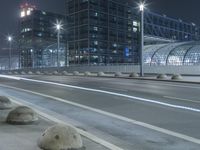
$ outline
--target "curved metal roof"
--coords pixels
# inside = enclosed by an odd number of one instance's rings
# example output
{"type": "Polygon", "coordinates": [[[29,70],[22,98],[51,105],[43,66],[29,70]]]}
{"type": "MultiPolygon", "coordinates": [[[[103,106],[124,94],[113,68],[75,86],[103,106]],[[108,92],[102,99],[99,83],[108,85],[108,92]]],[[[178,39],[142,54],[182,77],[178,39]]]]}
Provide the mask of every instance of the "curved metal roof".
{"type": "Polygon", "coordinates": [[[144,63],[150,65],[200,65],[200,42],[180,42],[178,43],[163,44],[153,45],[149,45],[144,47],[144,63]]]}

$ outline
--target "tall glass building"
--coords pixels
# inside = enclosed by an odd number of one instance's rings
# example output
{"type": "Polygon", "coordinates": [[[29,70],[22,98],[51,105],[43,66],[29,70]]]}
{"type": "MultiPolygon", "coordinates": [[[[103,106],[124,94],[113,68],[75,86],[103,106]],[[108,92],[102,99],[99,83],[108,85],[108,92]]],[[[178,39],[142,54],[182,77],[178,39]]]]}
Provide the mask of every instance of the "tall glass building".
{"type": "MultiPolygon", "coordinates": [[[[45,67],[46,61],[49,61],[44,59],[47,57],[43,54],[48,53],[45,50],[51,45],[57,43],[57,34],[54,27],[57,20],[63,21],[63,24],[65,20],[65,16],[63,15],[58,14],[50,12],[39,10],[34,6],[26,3],[26,4],[21,5],[20,16],[19,38],[20,48],[19,46],[20,52],[20,63],[22,68],[31,67],[45,67]]],[[[60,37],[61,43],[65,43],[65,33],[63,32],[62,31],[60,37]]],[[[54,63],[50,63],[53,65],[53,64],[58,65],[54,63]]],[[[62,49],[58,50],[62,52],[62,49]]],[[[59,63],[63,63],[63,61],[59,63]]],[[[57,47],[56,50],[57,52],[57,47]]]]}
{"type": "Polygon", "coordinates": [[[134,17],[132,4],[128,1],[116,0],[115,1],[111,0],[67,0],[67,30],[68,34],[67,35],[69,52],[70,64],[98,64],[121,63],[128,63],[137,62],[137,50],[138,35],[137,31],[138,25],[137,23],[133,24],[134,17]],[[133,25],[135,25],[135,30],[133,30],[133,25]]]}
{"type": "MultiPolygon", "coordinates": [[[[134,0],[66,0],[67,29],[67,46],[69,49],[69,56],[71,64],[96,64],[127,63],[137,63],[139,58],[138,52],[140,47],[138,47],[140,40],[139,34],[140,18],[138,8],[134,5],[136,4],[134,0]]],[[[151,44],[167,42],[174,42],[183,41],[198,40],[200,35],[199,28],[195,24],[191,23],[186,23],[179,19],[174,19],[170,18],[165,15],[161,15],[154,13],[150,12],[146,9],[144,17],[144,22],[145,44],[151,44]]]]}

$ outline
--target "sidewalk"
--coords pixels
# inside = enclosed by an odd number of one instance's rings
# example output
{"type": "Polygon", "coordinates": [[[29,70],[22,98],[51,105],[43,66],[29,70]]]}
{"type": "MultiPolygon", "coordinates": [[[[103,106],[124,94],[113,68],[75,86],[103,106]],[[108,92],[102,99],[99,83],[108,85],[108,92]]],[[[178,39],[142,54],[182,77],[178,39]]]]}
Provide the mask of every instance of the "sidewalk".
{"type": "MultiPolygon", "coordinates": [[[[34,124],[30,125],[11,125],[6,123],[5,120],[10,110],[0,110],[0,150],[40,150],[37,145],[37,140],[39,136],[49,127],[55,124],[57,124],[53,122],[40,116],[40,121],[34,124]]],[[[86,150],[108,150],[105,148],[101,145],[95,143],[84,137],[82,137],[84,146],[86,147],[86,150]]]]}

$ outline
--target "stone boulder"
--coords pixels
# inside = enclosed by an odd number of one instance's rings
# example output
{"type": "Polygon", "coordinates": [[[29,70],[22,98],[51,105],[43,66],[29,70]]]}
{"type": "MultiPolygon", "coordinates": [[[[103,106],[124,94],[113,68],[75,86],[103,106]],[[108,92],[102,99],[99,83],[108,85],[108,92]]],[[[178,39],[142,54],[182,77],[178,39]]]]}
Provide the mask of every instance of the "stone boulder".
{"type": "Polygon", "coordinates": [[[41,72],[40,71],[36,71],[36,75],[41,75],[41,72]]]}
{"type": "Polygon", "coordinates": [[[19,106],[17,107],[8,114],[7,118],[6,122],[7,120],[7,123],[12,124],[30,124],[35,122],[38,121],[38,116],[36,112],[32,109],[28,107],[24,106],[19,106]]]}
{"type": "Polygon", "coordinates": [[[139,77],[139,74],[134,72],[130,74],[129,77],[139,77]]]}
{"type": "Polygon", "coordinates": [[[54,71],[53,74],[54,75],[59,75],[59,72],[58,71],[54,71]]]}
{"type": "Polygon", "coordinates": [[[98,72],[97,76],[102,77],[100,76],[105,76],[105,73],[103,72],[98,72]]]}
{"type": "Polygon", "coordinates": [[[38,140],[38,147],[44,150],[82,150],[84,149],[82,139],[80,135],[76,129],[76,128],[73,127],[69,125],[59,124],[57,124],[47,129],[41,136],[38,140]]]}
{"type": "Polygon", "coordinates": [[[21,71],[20,75],[21,74],[22,75],[26,75],[26,72],[25,71],[21,71]]]}
{"type": "Polygon", "coordinates": [[[174,74],[173,76],[172,74],[171,80],[182,80],[184,78],[179,74],[174,74]]]}
{"type": "Polygon", "coordinates": [[[91,76],[91,72],[86,71],[84,74],[86,76],[91,76]]]}
{"type": "Polygon", "coordinates": [[[0,96],[0,107],[1,111],[3,109],[11,109],[12,107],[12,103],[9,98],[8,98],[4,96],[0,96]]]}
{"type": "Polygon", "coordinates": [[[160,74],[159,75],[158,74],[156,78],[158,79],[165,80],[167,79],[167,75],[165,74],[160,74]]]}
{"type": "Polygon", "coordinates": [[[32,75],[34,73],[32,71],[28,71],[28,75],[32,75]]]}
{"type": "Polygon", "coordinates": [[[120,72],[116,72],[114,76],[117,77],[122,77],[122,73],[120,72]]]}
{"type": "Polygon", "coordinates": [[[74,71],[73,74],[73,75],[78,76],[79,74],[79,72],[78,71],[74,71]]]}
{"type": "Polygon", "coordinates": [[[68,72],[67,71],[63,71],[62,74],[62,75],[67,76],[68,74],[68,72]]]}

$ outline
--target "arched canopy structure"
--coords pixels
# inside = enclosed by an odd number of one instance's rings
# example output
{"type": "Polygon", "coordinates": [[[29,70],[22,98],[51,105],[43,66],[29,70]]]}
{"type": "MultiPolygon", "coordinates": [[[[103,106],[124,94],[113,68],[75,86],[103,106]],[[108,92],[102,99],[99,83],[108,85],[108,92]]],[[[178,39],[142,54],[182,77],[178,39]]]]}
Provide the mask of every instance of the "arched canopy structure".
{"type": "Polygon", "coordinates": [[[144,63],[147,65],[164,65],[162,66],[169,65],[200,65],[200,42],[180,42],[178,43],[163,44],[153,45],[149,45],[145,46],[144,51],[144,63]]]}
{"type": "Polygon", "coordinates": [[[60,47],[58,51],[57,52],[58,47],[57,49],[57,43],[50,45],[43,50],[43,56],[42,54],[43,60],[43,65],[45,66],[52,67],[56,67],[57,65],[57,55],[58,57],[58,62],[60,67],[65,66],[65,53],[66,49],[65,48],[65,44],[60,44],[60,47]]]}

